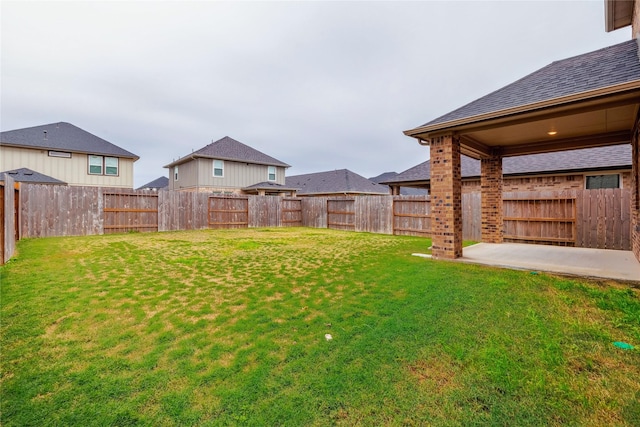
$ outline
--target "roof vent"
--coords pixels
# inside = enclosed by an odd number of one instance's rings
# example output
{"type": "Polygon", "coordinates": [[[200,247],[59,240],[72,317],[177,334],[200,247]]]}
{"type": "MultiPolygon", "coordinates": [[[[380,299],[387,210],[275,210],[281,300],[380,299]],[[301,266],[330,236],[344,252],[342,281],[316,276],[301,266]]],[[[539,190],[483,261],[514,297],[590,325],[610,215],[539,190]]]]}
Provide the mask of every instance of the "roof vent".
{"type": "Polygon", "coordinates": [[[47,132],[45,129],[44,134],[44,140],[47,140],[47,132]]]}

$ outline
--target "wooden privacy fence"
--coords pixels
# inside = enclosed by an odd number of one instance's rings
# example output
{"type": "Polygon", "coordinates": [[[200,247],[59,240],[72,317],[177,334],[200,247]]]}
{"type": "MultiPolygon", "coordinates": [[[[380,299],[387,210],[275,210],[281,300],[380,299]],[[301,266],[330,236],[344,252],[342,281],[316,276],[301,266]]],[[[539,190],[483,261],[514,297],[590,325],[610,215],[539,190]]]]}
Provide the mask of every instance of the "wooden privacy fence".
{"type": "Polygon", "coordinates": [[[504,230],[505,241],[561,245],[604,249],[631,250],[631,194],[629,189],[597,189],[591,190],[525,192],[511,192],[503,194],[504,230]]]}
{"type": "MultiPolygon", "coordinates": [[[[306,226],[310,227],[429,237],[431,232],[431,211],[429,198],[414,196],[382,196],[287,198],[271,196],[223,196],[206,193],[163,191],[159,192],[123,190],[89,187],[48,186],[23,184],[20,192],[19,209],[20,213],[19,234],[24,237],[39,237],[98,234],[129,231],[164,231],[215,228],[306,226]]],[[[505,193],[503,198],[505,238],[509,241],[571,245],[581,247],[630,250],[630,191],[626,189],[560,192],[505,193]]],[[[481,241],[480,193],[462,194],[463,239],[481,241]]]]}
{"type": "Polygon", "coordinates": [[[419,198],[406,198],[393,200],[393,234],[400,235],[418,235],[428,237],[431,232],[431,212],[429,199],[419,198]]]}
{"type": "Polygon", "coordinates": [[[518,242],[537,242],[552,243],[561,245],[574,246],[576,242],[576,197],[538,198],[525,197],[515,198],[503,198],[503,205],[504,237],[505,241],[518,242]]]}
{"type": "Polygon", "coordinates": [[[103,229],[105,234],[126,232],[131,231],[158,231],[158,195],[146,193],[127,193],[105,192],[103,205],[104,219],[103,229]]]}
{"type": "Polygon", "coordinates": [[[209,219],[208,224],[210,228],[248,228],[249,224],[249,215],[248,198],[239,198],[217,197],[213,196],[209,198],[209,211],[208,215],[209,219]]]}

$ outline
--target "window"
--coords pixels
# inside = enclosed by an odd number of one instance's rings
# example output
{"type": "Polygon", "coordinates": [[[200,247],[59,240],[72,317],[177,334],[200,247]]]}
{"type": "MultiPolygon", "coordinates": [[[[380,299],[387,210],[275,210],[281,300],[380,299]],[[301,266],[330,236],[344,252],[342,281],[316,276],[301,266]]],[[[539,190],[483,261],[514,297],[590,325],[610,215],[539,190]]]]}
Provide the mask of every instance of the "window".
{"type": "Polygon", "coordinates": [[[119,172],[119,159],[115,157],[106,157],[95,155],[88,155],[89,167],[89,174],[95,175],[99,175],[118,176],[119,172]]]}
{"type": "Polygon", "coordinates": [[[611,174],[609,175],[598,175],[586,176],[586,189],[595,189],[616,188],[620,188],[620,174],[611,174]]]}
{"type": "Polygon", "coordinates": [[[71,158],[72,156],[70,152],[48,151],[48,156],[52,157],[71,158]]]}
{"type": "Polygon", "coordinates": [[[174,169],[174,181],[178,181],[179,171],[179,170],[178,166],[175,166],[174,169]]]}
{"type": "Polygon", "coordinates": [[[213,163],[213,176],[216,177],[223,177],[224,175],[224,162],[221,160],[214,160],[213,163]]]}
{"type": "Polygon", "coordinates": [[[105,157],[105,175],[116,176],[118,175],[118,158],[112,157],[105,157]]]}
{"type": "Polygon", "coordinates": [[[276,179],[276,170],[275,166],[269,166],[268,169],[268,181],[275,181],[276,179]]]}
{"type": "Polygon", "coordinates": [[[89,174],[94,174],[101,175],[102,173],[103,156],[89,155],[89,174]]]}

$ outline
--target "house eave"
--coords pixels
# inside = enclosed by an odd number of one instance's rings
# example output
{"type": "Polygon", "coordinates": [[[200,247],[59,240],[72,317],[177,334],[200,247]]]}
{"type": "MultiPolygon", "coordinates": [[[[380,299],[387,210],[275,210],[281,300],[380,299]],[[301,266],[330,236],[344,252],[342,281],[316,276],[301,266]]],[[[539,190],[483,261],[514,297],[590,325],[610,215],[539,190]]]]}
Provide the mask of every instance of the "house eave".
{"type": "Polygon", "coordinates": [[[429,145],[430,139],[436,136],[448,133],[463,132],[478,126],[489,126],[493,124],[500,125],[504,123],[527,115],[540,114],[558,108],[570,108],[577,104],[615,96],[621,98],[623,102],[637,102],[640,94],[640,79],[625,83],[601,88],[595,90],[578,93],[562,97],[554,98],[539,102],[491,112],[483,114],[435,124],[422,126],[404,131],[405,135],[415,138],[423,145],[429,145]]]}

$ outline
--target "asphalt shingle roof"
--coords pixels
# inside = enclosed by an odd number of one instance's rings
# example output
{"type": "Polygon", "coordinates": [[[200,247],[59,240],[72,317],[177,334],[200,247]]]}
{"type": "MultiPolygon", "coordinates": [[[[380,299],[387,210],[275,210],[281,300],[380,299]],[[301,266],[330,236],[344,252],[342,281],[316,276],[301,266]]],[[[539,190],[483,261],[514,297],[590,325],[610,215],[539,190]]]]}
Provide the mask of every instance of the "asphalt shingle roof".
{"type": "Polygon", "coordinates": [[[263,153],[232,138],[226,136],[222,138],[170,164],[171,165],[183,163],[194,156],[204,157],[222,160],[236,161],[274,166],[287,167],[291,166],[263,153]]]}
{"type": "Polygon", "coordinates": [[[630,40],[619,44],[584,54],[554,62],[520,79],[515,82],[431,121],[421,126],[427,126],[454,121],[522,106],[629,82],[640,80],[640,62],[638,58],[638,41],[630,40]]]}
{"type": "Polygon", "coordinates": [[[167,188],[169,184],[169,180],[167,176],[162,176],[136,189],[138,190],[151,189],[160,189],[167,188]]]}
{"type": "Polygon", "coordinates": [[[5,174],[9,175],[15,182],[19,182],[40,184],[44,184],[67,185],[67,183],[57,179],[26,168],[18,168],[20,169],[9,170],[11,171],[0,172],[0,178],[5,174]]]}
{"type": "Polygon", "coordinates": [[[62,122],[2,132],[0,134],[0,145],[7,145],[70,152],[74,152],[128,158],[138,159],[138,156],[111,143],[69,123],[62,122]]]}
{"type": "MultiPolygon", "coordinates": [[[[551,174],[555,172],[564,173],[572,171],[582,171],[612,169],[630,169],[632,162],[631,144],[623,144],[614,146],[598,147],[566,151],[509,157],[503,158],[503,175],[551,174]]],[[[384,182],[391,183],[418,181],[424,181],[430,179],[430,161],[426,161],[411,168],[384,182]]],[[[463,178],[480,177],[480,161],[461,154],[461,172],[463,178]]]]}
{"type": "MultiPolygon", "coordinates": [[[[428,193],[426,189],[418,188],[404,187],[400,187],[400,195],[405,195],[416,196],[427,195],[428,193]]],[[[368,179],[374,182],[383,185],[382,183],[390,181],[399,174],[396,172],[386,172],[375,177],[370,178],[368,179]]]]}
{"type": "Polygon", "coordinates": [[[291,187],[273,182],[266,181],[251,185],[242,189],[247,190],[276,190],[285,191],[296,190],[296,187],[291,187]]]}
{"type": "Polygon", "coordinates": [[[296,188],[299,195],[322,194],[354,193],[373,194],[390,194],[387,187],[373,182],[357,174],[346,169],[306,174],[286,177],[286,186],[296,188]]]}

